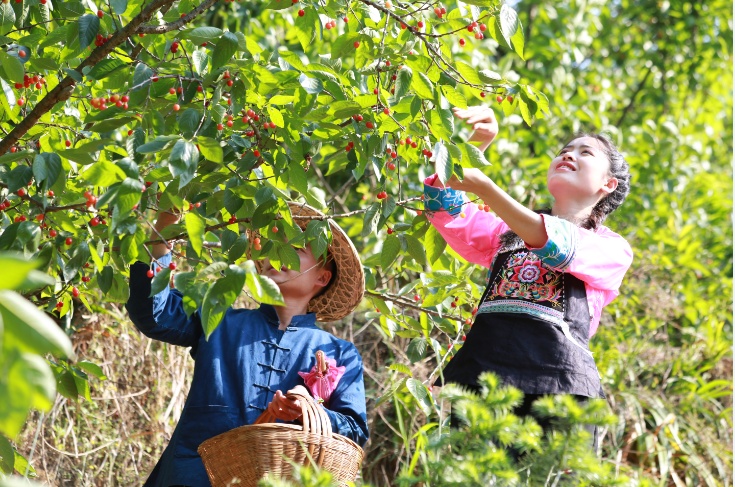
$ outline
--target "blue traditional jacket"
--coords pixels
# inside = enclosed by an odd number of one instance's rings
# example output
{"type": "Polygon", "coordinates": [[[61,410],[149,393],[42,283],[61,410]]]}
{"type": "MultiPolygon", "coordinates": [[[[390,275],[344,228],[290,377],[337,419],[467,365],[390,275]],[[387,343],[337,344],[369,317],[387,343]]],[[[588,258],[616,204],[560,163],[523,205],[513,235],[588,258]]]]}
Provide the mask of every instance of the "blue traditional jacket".
{"type": "MultiPolygon", "coordinates": [[[[130,270],[130,297],[126,307],[135,326],[148,337],[176,345],[190,347],[195,364],[190,391],[179,422],[166,449],[145,485],[166,487],[171,485],[210,486],[209,480],[196,448],[205,440],[239,426],[252,424],[267,407],[277,390],[286,391],[304,383],[298,372],[309,372],[314,365],[316,351],[321,350],[346,370],[325,408],[335,432],[345,436],[362,445],[367,441],[368,435],[362,359],[354,345],[317,327],[315,313],[296,316],[285,330],[278,330],[278,317],[273,306],[263,305],[257,310],[229,309],[218,327],[206,341],[198,311],[187,317],[182,302],[182,293],[168,287],[151,299],[151,279],[147,277],[148,265],[138,261],[130,270]]],[[[170,264],[170,254],[159,259],[162,265],[170,264]]]]}

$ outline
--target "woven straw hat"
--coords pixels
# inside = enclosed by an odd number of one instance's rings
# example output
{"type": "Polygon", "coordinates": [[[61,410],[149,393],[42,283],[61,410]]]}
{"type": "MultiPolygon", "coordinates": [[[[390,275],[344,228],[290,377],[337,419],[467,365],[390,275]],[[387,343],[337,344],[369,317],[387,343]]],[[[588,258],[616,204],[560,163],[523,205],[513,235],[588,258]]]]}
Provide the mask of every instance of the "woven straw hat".
{"type": "MultiPolygon", "coordinates": [[[[353,311],[362,300],[365,288],[363,270],[359,255],[351,240],[334,220],[329,219],[332,235],[332,241],[328,249],[330,255],[334,262],[335,274],[324,292],[310,300],[307,311],[316,313],[317,320],[323,322],[339,321],[353,311]]],[[[292,216],[325,216],[321,212],[305,204],[293,202],[288,202],[292,216]]],[[[302,230],[308,225],[309,219],[301,218],[293,218],[302,230]]]]}

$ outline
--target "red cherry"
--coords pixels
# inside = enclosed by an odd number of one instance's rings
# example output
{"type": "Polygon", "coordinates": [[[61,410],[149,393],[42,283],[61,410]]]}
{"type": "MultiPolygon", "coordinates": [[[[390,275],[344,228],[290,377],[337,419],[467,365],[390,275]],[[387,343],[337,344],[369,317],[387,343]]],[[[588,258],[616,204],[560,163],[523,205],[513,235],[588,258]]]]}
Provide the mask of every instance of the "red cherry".
{"type": "Polygon", "coordinates": [[[97,16],[101,19],[102,17],[103,19],[104,13],[102,10],[98,10],[97,12],[97,16]]]}
{"type": "Polygon", "coordinates": [[[98,226],[100,222],[99,218],[95,216],[90,221],[90,225],[94,227],[98,226]]]}
{"type": "Polygon", "coordinates": [[[353,44],[353,45],[355,49],[359,48],[360,44],[360,42],[359,41],[355,41],[353,44]]]}
{"type": "Polygon", "coordinates": [[[259,157],[260,157],[261,154],[259,150],[255,149],[253,152],[253,153],[256,158],[259,157]]]}
{"type": "Polygon", "coordinates": [[[65,140],[65,146],[67,147],[71,147],[72,143],[70,140],[65,140]]]}
{"type": "Polygon", "coordinates": [[[503,99],[504,98],[500,95],[499,94],[496,98],[497,103],[502,103],[503,99]]]}
{"type": "Polygon", "coordinates": [[[229,218],[228,222],[229,224],[233,224],[237,222],[237,217],[234,215],[233,215],[229,218]]]}
{"type": "Polygon", "coordinates": [[[88,276],[83,276],[82,278],[82,282],[86,282],[85,283],[90,281],[92,279],[88,276]]]}
{"type": "Polygon", "coordinates": [[[480,92],[480,97],[485,98],[486,95],[484,91],[480,92]]]}
{"type": "Polygon", "coordinates": [[[512,95],[508,95],[506,98],[509,103],[513,103],[513,97],[512,95]]]}
{"type": "Polygon", "coordinates": [[[462,46],[463,46],[467,43],[466,42],[464,39],[460,39],[459,41],[459,45],[462,46]]]}
{"type": "Polygon", "coordinates": [[[395,232],[394,231],[392,228],[388,228],[387,230],[387,234],[389,234],[389,235],[395,232]]]}
{"type": "Polygon", "coordinates": [[[385,109],[384,107],[383,113],[386,115],[390,115],[390,109],[386,107],[385,109]]]}
{"type": "Polygon", "coordinates": [[[72,290],[72,295],[75,297],[79,297],[80,293],[77,287],[73,287],[72,290]]]}
{"type": "Polygon", "coordinates": [[[173,111],[179,111],[180,109],[180,105],[178,104],[174,104],[172,108],[173,108],[173,111]]]}
{"type": "Polygon", "coordinates": [[[18,54],[20,58],[25,58],[26,56],[26,55],[25,51],[21,50],[20,51],[19,49],[18,54]]]}
{"type": "Polygon", "coordinates": [[[373,93],[374,95],[378,95],[379,91],[378,88],[374,88],[373,93]]]}
{"type": "Polygon", "coordinates": [[[218,131],[222,131],[224,129],[224,125],[222,123],[218,123],[220,124],[217,124],[217,129],[218,131]]]}
{"type": "Polygon", "coordinates": [[[395,170],[396,169],[396,165],[392,162],[389,162],[387,165],[387,169],[391,171],[395,170]]]}
{"type": "Polygon", "coordinates": [[[64,305],[62,301],[58,301],[56,304],[56,308],[59,309],[63,308],[64,305]]]}
{"type": "Polygon", "coordinates": [[[149,269],[147,272],[147,276],[148,278],[152,278],[154,277],[154,273],[153,271],[149,269]]]}
{"type": "Polygon", "coordinates": [[[271,230],[274,233],[278,233],[279,230],[277,226],[273,226],[271,230]]]}
{"type": "Polygon", "coordinates": [[[366,128],[371,129],[375,128],[374,127],[374,126],[373,122],[369,121],[365,123],[366,127],[366,128]]]}
{"type": "Polygon", "coordinates": [[[65,244],[68,246],[72,244],[73,240],[72,237],[67,237],[65,240],[65,244]]]}
{"type": "Polygon", "coordinates": [[[57,231],[53,229],[52,228],[49,232],[49,236],[52,237],[52,238],[57,236],[57,231]]]}
{"type": "Polygon", "coordinates": [[[451,303],[451,307],[454,308],[458,307],[457,306],[457,302],[456,301],[452,301],[451,303]]]}
{"type": "Polygon", "coordinates": [[[129,101],[129,97],[127,95],[123,95],[120,99],[123,103],[127,103],[129,101]]]}
{"type": "Polygon", "coordinates": [[[176,264],[173,262],[171,262],[168,267],[169,267],[169,269],[173,271],[174,270],[176,269],[176,264]]]}
{"type": "Polygon", "coordinates": [[[23,106],[23,105],[25,102],[23,98],[19,98],[16,103],[17,103],[18,106],[23,106]]]}

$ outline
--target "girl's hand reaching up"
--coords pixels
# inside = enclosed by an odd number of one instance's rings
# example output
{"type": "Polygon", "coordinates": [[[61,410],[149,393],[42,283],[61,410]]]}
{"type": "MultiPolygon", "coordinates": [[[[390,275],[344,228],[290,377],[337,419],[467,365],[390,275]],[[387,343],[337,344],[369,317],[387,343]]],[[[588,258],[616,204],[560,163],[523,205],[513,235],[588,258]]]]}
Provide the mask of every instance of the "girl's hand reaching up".
{"type": "Polygon", "coordinates": [[[462,119],[467,123],[473,126],[474,131],[468,141],[482,142],[478,149],[485,151],[493,141],[499,132],[498,122],[492,109],[486,106],[472,106],[465,109],[454,108],[453,110],[456,117],[462,119]]]}

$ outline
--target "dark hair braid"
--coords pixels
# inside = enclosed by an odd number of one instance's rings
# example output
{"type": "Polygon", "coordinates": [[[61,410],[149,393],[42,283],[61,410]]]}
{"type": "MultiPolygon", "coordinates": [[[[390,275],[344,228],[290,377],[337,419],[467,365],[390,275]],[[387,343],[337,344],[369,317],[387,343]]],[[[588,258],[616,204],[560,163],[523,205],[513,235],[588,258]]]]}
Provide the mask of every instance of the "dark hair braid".
{"type": "Polygon", "coordinates": [[[620,206],[622,205],[630,191],[631,178],[629,165],[610,138],[603,134],[591,133],[581,133],[575,135],[570,141],[583,137],[589,137],[598,140],[602,145],[602,149],[610,164],[609,175],[617,180],[618,184],[615,190],[600,200],[593,208],[589,217],[579,225],[583,228],[593,230],[602,224],[607,216],[620,206]]]}
{"type": "MultiPolygon", "coordinates": [[[[602,145],[602,149],[610,164],[609,175],[617,179],[618,184],[615,190],[600,200],[593,208],[589,217],[579,223],[580,227],[591,230],[598,228],[609,214],[622,205],[630,191],[631,178],[629,165],[612,141],[608,136],[602,134],[581,132],[574,135],[565,146],[578,138],[589,137],[598,140],[602,145]]],[[[521,247],[524,243],[511,229],[500,235],[501,246],[507,248],[521,247]]],[[[537,210],[538,214],[552,214],[549,208],[537,210]]]]}

